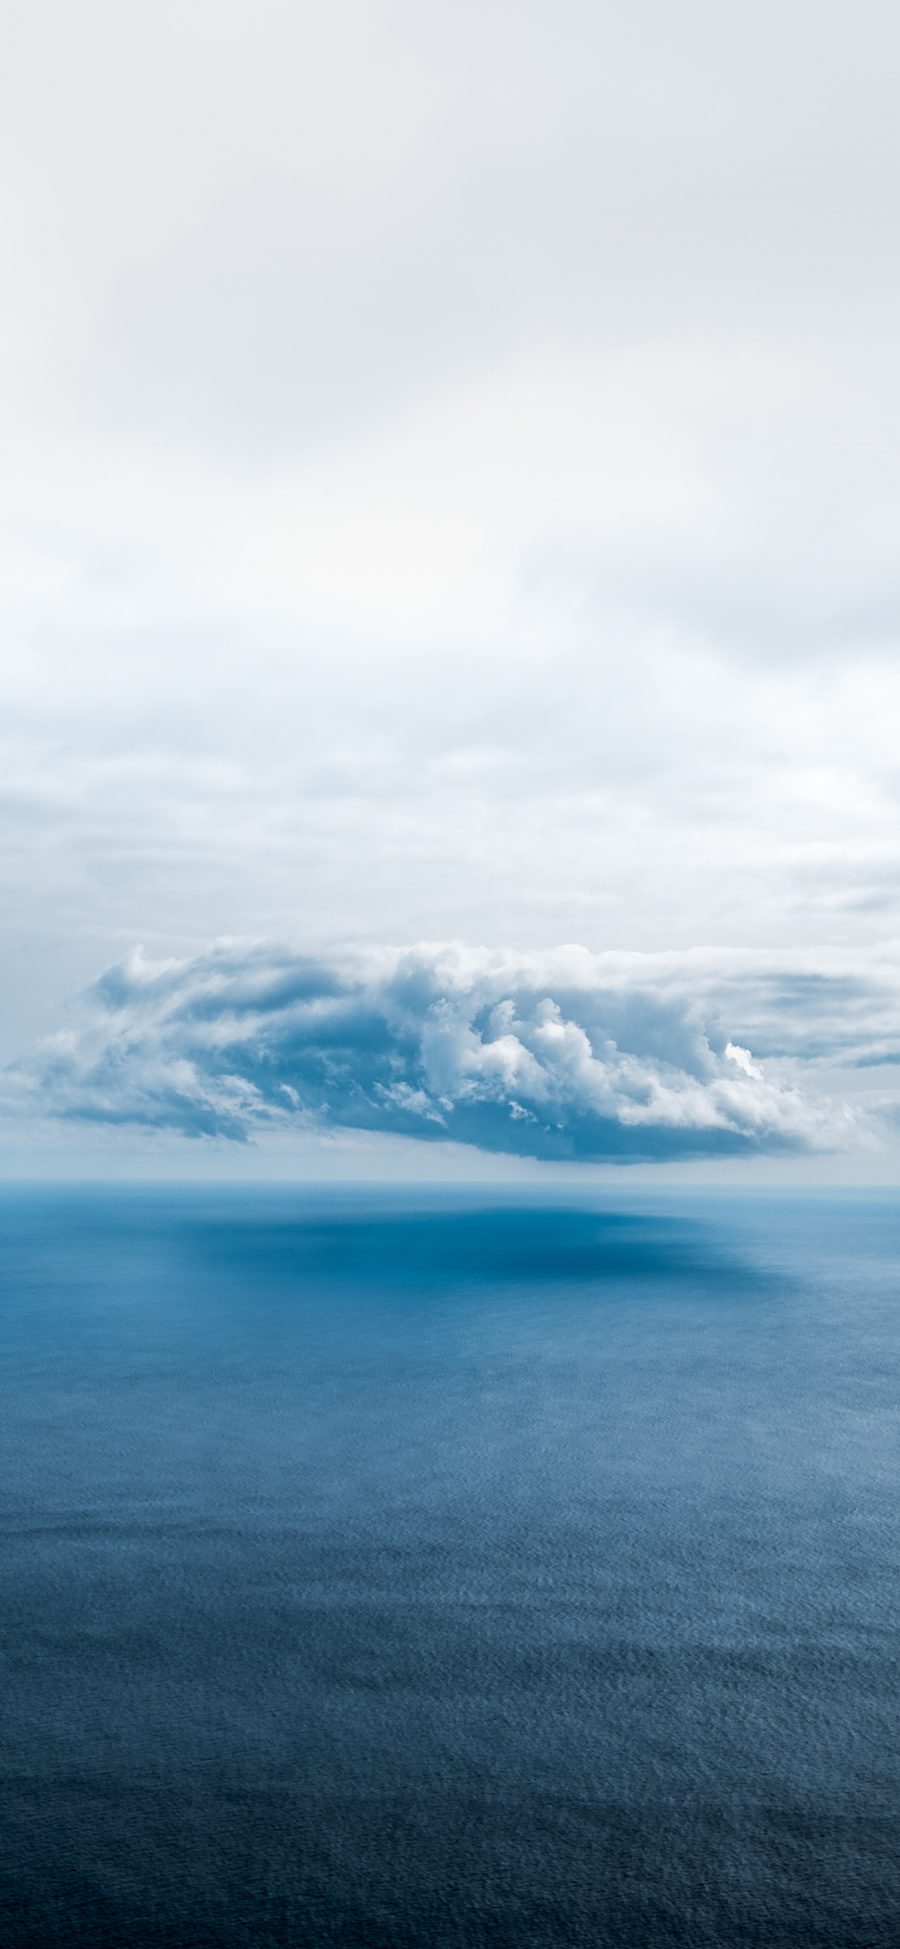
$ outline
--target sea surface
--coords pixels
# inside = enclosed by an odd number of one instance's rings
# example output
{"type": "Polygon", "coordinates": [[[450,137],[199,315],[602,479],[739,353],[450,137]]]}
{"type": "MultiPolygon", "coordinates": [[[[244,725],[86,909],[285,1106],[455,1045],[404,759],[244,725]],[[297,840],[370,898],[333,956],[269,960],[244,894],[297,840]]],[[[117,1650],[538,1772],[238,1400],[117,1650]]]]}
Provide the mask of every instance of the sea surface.
{"type": "Polygon", "coordinates": [[[534,1197],[292,1188],[14,1189],[0,1192],[0,1943],[69,1949],[281,1949],[495,1949],[881,1949],[900,1944],[900,1207],[895,1201],[631,1196],[534,1197]]]}

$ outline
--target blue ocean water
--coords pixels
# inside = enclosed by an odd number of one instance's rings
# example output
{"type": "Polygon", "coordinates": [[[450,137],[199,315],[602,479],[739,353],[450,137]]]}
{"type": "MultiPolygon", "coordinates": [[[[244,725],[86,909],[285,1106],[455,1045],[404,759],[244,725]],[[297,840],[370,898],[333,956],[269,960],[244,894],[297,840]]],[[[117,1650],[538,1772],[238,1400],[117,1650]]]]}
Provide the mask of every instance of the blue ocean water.
{"type": "Polygon", "coordinates": [[[355,1949],[735,1948],[870,1949],[900,1942],[900,1478],[900,1208],[875,1201],[573,1198],[550,1205],[481,1195],[226,1189],[5,1189],[0,1197],[0,1640],[4,1668],[0,1768],[0,1938],[4,1945],[351,1946],[355,1949]]]}

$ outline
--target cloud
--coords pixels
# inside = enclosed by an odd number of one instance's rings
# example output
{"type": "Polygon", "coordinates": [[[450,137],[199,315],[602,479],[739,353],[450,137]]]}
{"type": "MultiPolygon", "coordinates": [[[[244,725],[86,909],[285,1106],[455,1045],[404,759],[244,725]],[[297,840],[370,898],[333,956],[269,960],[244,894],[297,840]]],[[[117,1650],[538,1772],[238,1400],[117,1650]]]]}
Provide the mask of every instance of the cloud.
{"type": "MultiPolygon", "coordinates": [[[[32,0],[8,25],[0,92],[7,256],[0,367],[0,823],[0,1059],[45,1030],[53,1001],[140,937],[154,953],[192,954],[230,928],[267,938],[302,908],[305,943],[446,938],[634,943],[870,941],[892,925],[900,878],[896,733],[900,704],[900,371],[895,353],[898,8],[873,0],[860,24],[845,6],[751,8],[459,0],[452,9],[345,0],[333,9],[244,0],[123,8],[105,0],[32,0]]],[[[738,1019],[730,1033],[765,1057],[738,1019]]]]}
{"type": "Polygon", "coordinates": [[[223,942],[194,959],[150,962],[139,950],[107,971],[87,993],[84,1025],[44,1042],[29,1059],[6,1073],[8,1106],[68,1122],[119,1125],[243,1141],[273,1129],[319,1133],[348,1128],[546,1159],[639,1161],[829,1148],[854,1141],[854,1113],[800,1089],[786,1073],[769,1074],[720,1016],[710,970],[704,988],[694,956],[597,956],[575,946],[538,954],[425,944],[402,951],[375,948],[321,958],[263,945],[223,942]]]}

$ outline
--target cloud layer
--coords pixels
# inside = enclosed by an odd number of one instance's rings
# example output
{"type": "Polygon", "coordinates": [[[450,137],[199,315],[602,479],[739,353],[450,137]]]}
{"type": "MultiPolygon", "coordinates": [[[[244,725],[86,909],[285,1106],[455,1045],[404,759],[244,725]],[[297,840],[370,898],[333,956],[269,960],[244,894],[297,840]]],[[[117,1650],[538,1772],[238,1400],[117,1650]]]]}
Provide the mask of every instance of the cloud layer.
{"type": "Polygon", "coordinates": [[[555,942],[869,947],[895,931],[900,892],[900,557],[900,257],[895,248],[900,122],[895,110],[900,11],[883,0],[817,5],[489,0],[417,8],[392,0],[286,5],[280,0],[162,0],[142,10],[103,0],[38,0],[8,11],[0,90],[6,275],[0,327],[0,914],[0,1061],[46,1030],[56,1001],[141,938],[154,955],[192,956],[223,932],[276,938],[302,914],[304,944],[455,938],[555,942]]]}
{"type": "MultiPolygon", "coordinates": [[[[423,945],[403,951],[375,949],[323,958],[266,946],[224,943],[191,960],[151,963],[138,951],[105,973],[88,994],[84,1025],[45,1042],[30,1060],[7,1072],[7,1094],[17,1110],[62,1119],[242,1140],[273,1128],[312,1132],[349,1128],[546,1159],[638,1161],[828,1148],[853,1141],[853,1114],[797,1087],[781,1063],[769,1074],[726,1022],[711,972],[690,956],[597,956],[575,946],[541,954],[423,945]]],[[[723,983],[738,1022],[733,967],[723,983]]]]}

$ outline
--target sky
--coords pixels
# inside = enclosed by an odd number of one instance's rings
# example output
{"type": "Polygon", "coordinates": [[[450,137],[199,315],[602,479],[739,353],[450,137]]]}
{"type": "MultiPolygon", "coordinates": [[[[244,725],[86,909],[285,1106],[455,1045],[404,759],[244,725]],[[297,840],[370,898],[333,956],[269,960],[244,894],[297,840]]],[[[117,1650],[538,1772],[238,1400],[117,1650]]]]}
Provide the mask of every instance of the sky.
{"type": "Polygon", "coordinates": [[[3,249],[0,648],[0,1170],[270,1171],[714,1170],[786,1181],[897,1181],[900,1090],[900,555],[900,260],[896,248],[900,13],[891,5],[483,0],[473,5],[158,0],[154,8],[33,0],[7,19],[0,91],[3,249]]]}

